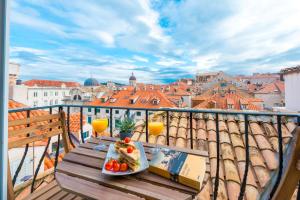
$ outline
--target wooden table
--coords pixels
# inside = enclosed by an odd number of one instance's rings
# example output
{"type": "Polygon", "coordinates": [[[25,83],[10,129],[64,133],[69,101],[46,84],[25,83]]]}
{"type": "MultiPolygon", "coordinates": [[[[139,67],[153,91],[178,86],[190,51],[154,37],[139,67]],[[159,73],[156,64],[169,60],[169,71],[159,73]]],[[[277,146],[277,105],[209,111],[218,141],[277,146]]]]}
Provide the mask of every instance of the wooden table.
{"type": "MultiPolygon", "coordinates": [[[[55,175],[57,182],[63,190],[76,194],[84,198],[91,199],[99,199],[103,200],[107,199],[116,200],[126,199],[130,200],[135,199],[167,199],[172,200],[193,199],[198,192],[197,190],[191,188],[146,171],[134,175],[119,177],[103,175],[101,171],[107,151],[108,145],[116,140],[113,138],[107,137],[103,137],[100,139],[91,139],[85,143],[74,149],[64,157],[63,161],[58,164],[55,175]],[[107,144],[107,148],[103,151],[97,151],[92,148],[101,142],[107,144]]],[[[143,143],[148,160],[151,160],[151,149],[154,145],[143,143]]],[[[203,155],[203,152],[197,151],[192,151],[193,153],[203,155]]],[[[192,150],[184,150],[189,152],[192,150]]]]}

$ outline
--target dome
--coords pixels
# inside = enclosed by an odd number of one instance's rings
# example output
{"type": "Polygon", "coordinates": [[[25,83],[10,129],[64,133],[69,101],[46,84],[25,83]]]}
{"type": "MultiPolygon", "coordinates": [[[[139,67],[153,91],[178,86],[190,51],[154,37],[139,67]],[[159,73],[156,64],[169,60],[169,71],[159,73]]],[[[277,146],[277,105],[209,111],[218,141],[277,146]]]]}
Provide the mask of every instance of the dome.
{"type": "Polygon", "coordinates": [[[84,86],[99,86],[99,82],[95,79],[93,78],[89,78],[84,81],[84,86]]]}
{"type": "Polygon", "coordinates": [[[133,73],[132,74],[129,79],[130,80],[134,81],[132,80],[134,80],[135,82],[136,78],[133,73]]]}

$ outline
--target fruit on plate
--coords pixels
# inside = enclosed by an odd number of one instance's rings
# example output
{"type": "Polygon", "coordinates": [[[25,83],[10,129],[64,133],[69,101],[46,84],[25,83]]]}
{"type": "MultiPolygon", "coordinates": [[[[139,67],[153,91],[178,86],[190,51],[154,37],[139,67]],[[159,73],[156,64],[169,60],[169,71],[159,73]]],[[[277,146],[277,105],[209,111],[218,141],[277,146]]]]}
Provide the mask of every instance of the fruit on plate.
{"type": "Polygon", "coordinates": [[[113,164],[113,172],[119,172],[120,170],[121,165],[117,162],[113,164]]]}
{"type": "Polygon", "coordinates": [[[108,172],[109,171],[113,168],[113,162],[111,161],[109,161],[105,163],[105,168],[108,172]]]}
{"type": "Polygon", "coordinates": [[[131,139],[132,138],[126,137],[124,140],[125,143],[130,143],[131,139]]]}
{"type": "Polygon", "coordinates": [[[132,153],[134,150],[135,149],[131,146],[128,146],[127,149],[127,153],[132,153]]]}
{"type": "Polygon", "coordinates": [[[128,170],[128,164],[126,163],[122,163],[120,167],[120,171],[124,172],[128,170]]]}

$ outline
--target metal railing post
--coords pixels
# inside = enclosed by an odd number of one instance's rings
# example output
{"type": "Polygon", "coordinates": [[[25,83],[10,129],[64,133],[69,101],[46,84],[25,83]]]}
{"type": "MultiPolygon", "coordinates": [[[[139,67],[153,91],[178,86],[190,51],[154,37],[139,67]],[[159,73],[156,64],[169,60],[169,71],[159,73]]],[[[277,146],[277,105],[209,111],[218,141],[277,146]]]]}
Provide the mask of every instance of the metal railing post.
{"type": "Polygon", "coordinates": [[[217,113],[215,114],[216,120],[216,135],[217,151],[217,166],[215,179],[214,190],[214,200],[217,200],[218,195],[219,179],[220,157],[220,144],[219,127],[219,114],[217,113]]]}
{"type": "Polygon", "coordinates": [[[146,108],[146,112],[145,110],[146,114],[145,118],[147,119],[145,119],[146,125],[146,142],[148,142],[148,111],[146,108]]]}
{"type": "Polygon", "coordinates": [[[167,145],[169,145],[169,111],[167,111],[167,117],[166,122],[167,128],[166,132],[167,140],[167,145]]]}
{"type": "Polygon", "coordinates": [[[283,166],[283,152],[282,135],[281,120],[281,116],[277,115],[277,122],[278,138],[279,155],[279,169],[276,180],[275,184],[270,194],[270,198],[271,200],[276,191],[279,185],[282,174],[283,166]]]}
{"type": "Polygon", "coordinates": [[[249,167],[250,163],[249,152],[249,146],[248,129],[248,123],[249,123],[248,119],[248,115],[246,114],[244,115],[245,127],[245,140],[246,150],[245,148],[246,158],[245,165],[244,174],[240,190],[239,197],[238,199],[241,200],[243,200],[246,187],[248,172],[249,167]]]}
{"type": "Polygon", "coordinates": [[[109,121],[110,127],[110,137],[113,137],[113,110],[114,109],[110,108],[110,123],[109,121]]]}
{"type": "MultiPolygon", "coordinates": [[[[97,119],[97,108],[98,107],[94,108],[94,114],[97,119]]],[[[95,136],[97,139],[98,135],[98,134],[96,130],[95,131],[95,136]]]]}
{"type": "Polygon", "coordinates": [[[80,107],[80,131],[82,143],[85,143],[83,135],[83,107],[80,107]]]}
{"type": "Polygon", "coordinates": [[[192,119],[193,116],[191,111],[190,113],[190,117],[189,115],[190,121],[190,144],[192,150],[193,148],[193,117],[192,119]]]}

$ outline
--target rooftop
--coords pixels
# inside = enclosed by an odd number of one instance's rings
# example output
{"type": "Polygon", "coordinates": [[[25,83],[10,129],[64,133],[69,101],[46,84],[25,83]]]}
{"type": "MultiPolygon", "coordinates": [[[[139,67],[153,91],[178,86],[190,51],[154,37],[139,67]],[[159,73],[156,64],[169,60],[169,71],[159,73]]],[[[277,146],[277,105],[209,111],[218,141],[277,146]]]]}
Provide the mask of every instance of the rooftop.
{"type": "Polygon", "coordinates": [[[300,65],[296,65],[298,66],[286,68],[281,70],[282,75],[283,74],[298,73],[300,72],[300,65]]]}
{"type": "Polygon", "coordinates": [[[259,90],[254,92],[254,93],[259,94],[264,94],[277,93],[284,94],[285,90],[284,86],[284,82],[282,81],[276,81],[265,85],[259,90]]]}
{"type": "Polygon", "coordinates": [[[65,87],[79,87],[80,85],[79,83],[75,82],[60,81],[52,80],[27,80],[29,81],[24,81],[23,84],[27,86],[34,87],[32,86],[47,87],[63,87],[61,86],[65,85],[65,87]]]}
{"type": "MultiPolygon", "coordinates": [[[[256,200],[265,188],[273,173],[278,168],[278,145],[277,126],[276,119],[269,117],[251,117],[249,125],[250,166],[246,188],[246,200],[256,200]]],[[[240,187],[243,176],[245,163],[245,147],[244,134],[245,124],[243,116],[235,115],[219,115],[221,154],[220,177],[218,200],[233,200],[237,199],[240,191],[240,187]]],[[[195,114],[193,117],[193,148],[208,152],[209,160],[209,167],[207,170],[203,186],[198,196],[198,199],[210,199],[213,193],[216,164],[216,126],[214,114],[195,114]]],[[[187,113],[172,113],[170,116],[170,121],[169,142],[170,146],[174,146],[182,148],[191,148],[191,141],[189,121],[189,117],[187,113]]],[[[282,125],[283,143],[285,149],[292,136],[292,132],[296,126],[293,121],[286,119],[282,125]]],[[[145,128],[144,124],[140,124],[134,131],[133,140],[145,142],[146,138],[145,128]]],[[[149,143],[154,143],[163,145],[167,145],[166,129],[158,136],[149,135],[149,143]]],[[[154,116],[166,123],[166,118],[164,112],[158,112],[154,116]]]]}
{"type": "Polygon", "coordinates": [[[170,101],[165,94],[157,90],[146,91],[144,90],[120,90],[122,91],[117,91],[110,96],[104,95],[106,97],[110,97],[108,98],[97,99],[91,102],[87,103],[88,105],[101,106],[123,107],[134,108],[138,108],[142,107],[147,108],[173,107],[175,107],[175,104],[170,101]],[[132,99],[133,97],[136,101],[131,101],[132,99]]]}

